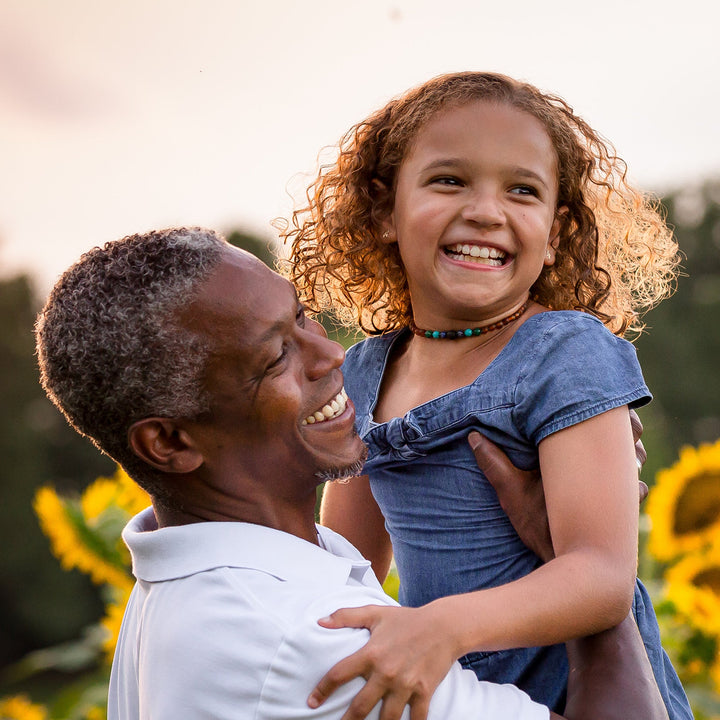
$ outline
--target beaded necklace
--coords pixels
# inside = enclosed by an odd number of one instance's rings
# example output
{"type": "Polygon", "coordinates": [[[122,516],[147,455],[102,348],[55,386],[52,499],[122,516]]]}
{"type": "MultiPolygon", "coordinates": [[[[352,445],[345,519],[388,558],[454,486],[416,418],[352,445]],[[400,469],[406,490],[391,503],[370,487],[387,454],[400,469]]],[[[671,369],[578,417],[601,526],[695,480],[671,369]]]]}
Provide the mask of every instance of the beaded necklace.
{"type": "Polygon", "coordinates": [[[515,312],[491,324],[462,330],[450,330],[444,331],[420,329],[413,320],[410,321],[409,328],[416,336],[432,339],[446,339],[451,340],[468,337],[478,336],[501,328],[521,317],[528,307],[529,302],[526,302],[515,312]]]}

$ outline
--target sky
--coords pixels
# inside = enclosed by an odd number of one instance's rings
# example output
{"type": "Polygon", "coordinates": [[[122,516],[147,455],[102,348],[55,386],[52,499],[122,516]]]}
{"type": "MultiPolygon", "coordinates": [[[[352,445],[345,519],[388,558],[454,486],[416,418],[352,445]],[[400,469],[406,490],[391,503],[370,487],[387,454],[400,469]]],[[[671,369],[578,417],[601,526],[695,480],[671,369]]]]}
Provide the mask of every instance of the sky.
{"type": "Polygon", "coordinates": [[[237,227],[273,239],[272,219],[288,216],[315,166],[320,149],[332,145],[352,125],[393,97],[439,73],[467,70],[492,70],[512,75],[565,98],[590,124],[611,140],[629,166],[631,178],[644,189],[660,193],[720,176],[720,144],[718,140],[720,48],[717,38],[720,4],[701,0],[561,0],[498,2],[475,0],[163,0],[2,0],[0,7],[0,275],[30,272],[43,295],[61,272],[90,247],[137,232],[177,225],[202,225],[226,232],[237,227]]]}

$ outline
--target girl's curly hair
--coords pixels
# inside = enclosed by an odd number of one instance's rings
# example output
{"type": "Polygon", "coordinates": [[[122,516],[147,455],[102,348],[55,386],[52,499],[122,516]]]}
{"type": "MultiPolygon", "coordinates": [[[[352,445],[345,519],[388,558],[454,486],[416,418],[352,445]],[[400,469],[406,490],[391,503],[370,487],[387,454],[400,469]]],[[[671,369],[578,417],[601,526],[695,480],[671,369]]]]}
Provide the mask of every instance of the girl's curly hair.
{"type": "Polygon", "coordinates": [[[292,249],[285,271],[297,288],[300,298],[314,311],[331,309],[345,324],[358,324],[368,334],[378,334],[406,326],[413,315],[407,279],[397,246],[381,242],[382,223],[392,211],[398,171],[420,129],[437,112],[479,100],[508,105],[533,115],[543,124],[556,151],[559,180],[558,207],[566,206],[554,265],[545,267],[530,291],[534,300],[552,309],[578,309],[599,317],[616,335],[642,331],[641,314],[673,292],[679,258],[677,245],[656,201],[627,184],[625,163],[606,142],[559,97],[542,93],[534,86],[494,73],[466,72],[439,76],[401,96],[350,129],[340,141],[334,163],[322,165],[306,194],[306,205],[295,210],[291,223],[280,233],[292,249]]]}

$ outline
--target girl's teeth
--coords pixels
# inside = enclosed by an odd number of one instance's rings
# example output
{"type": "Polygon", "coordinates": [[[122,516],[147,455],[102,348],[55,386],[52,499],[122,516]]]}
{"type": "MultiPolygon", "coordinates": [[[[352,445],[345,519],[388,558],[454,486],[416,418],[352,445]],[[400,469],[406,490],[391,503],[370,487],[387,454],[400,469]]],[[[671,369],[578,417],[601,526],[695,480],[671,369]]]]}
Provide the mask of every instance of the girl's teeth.
{"type": "Polygon", "coordinates": [[[345,410],[347,403],[347,395],[343,387],[339,394],[320,410],[307,417],[302,421],[302,425],[307,425],[333,418],[341,414],[345,410]]]}
{"type": "Polygon", "coordinates": [[[490,263],[482,263],[500,267],[505,256],[504,252],[495,248],[490,248],[486,246],[482,246],[465,244],[456,244],[447,247],[447,252],[456,259],[467,261],[474,260],[490,260],[490,263]]]}

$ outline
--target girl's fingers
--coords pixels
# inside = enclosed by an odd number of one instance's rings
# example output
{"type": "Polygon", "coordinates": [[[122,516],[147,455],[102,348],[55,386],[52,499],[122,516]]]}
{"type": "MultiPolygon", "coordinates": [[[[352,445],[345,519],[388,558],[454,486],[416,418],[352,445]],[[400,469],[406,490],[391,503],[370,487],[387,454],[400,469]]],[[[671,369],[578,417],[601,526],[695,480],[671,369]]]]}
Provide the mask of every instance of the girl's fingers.
{"type": "Polygon", "coordinates": [[[343,608],[334,612],[330,615],[319,619],[318,622],[321,626],[330,629],[336,629],[345,627],[356,628],[371,628],[378,615],[378,610],[381,606],[368,605],[356,608],[343,608]]]}
{"type": "MultiPolygon", "coordinates": [[[[316,708],[323,704],[328,697],[339,687],[354,678],[363,676],[366,671],[367,665],[362,655],[363,648],[334,665],[319,681],[308,698],[307,703],[309,707],[316,708]]],[[[365,691],[366,685],[361,693],[365,691]]]]}

